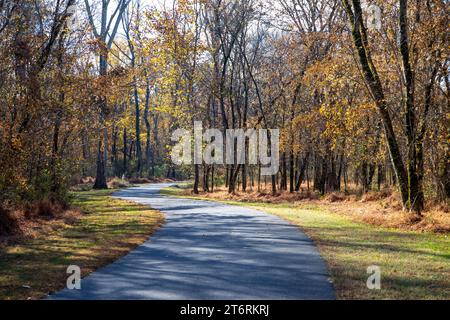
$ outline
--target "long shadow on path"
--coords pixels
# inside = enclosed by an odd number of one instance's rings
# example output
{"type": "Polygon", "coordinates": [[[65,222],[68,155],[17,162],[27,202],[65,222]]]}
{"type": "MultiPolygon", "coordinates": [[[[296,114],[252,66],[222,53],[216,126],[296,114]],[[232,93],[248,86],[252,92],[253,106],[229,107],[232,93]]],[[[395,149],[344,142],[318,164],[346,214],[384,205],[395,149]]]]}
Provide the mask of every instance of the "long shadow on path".
{"type": "Polygon", "coordinates": [[[335,293],[328,279],[328,274],[325,264],[311,240],[297,228],[277,217],[254,210],[205,201],[173,198],[160,195],[160,190],[169,185],[165,184],[155,184],[142,187],[128,189],[115,193],[116,197],[147,205],[166,213],[166,224],[141,246],[116,262],[98,270],[82,280],[82,290],[63,290],[50,296],[49,299],[158,299],[217,300],[302,299],[335,299],[335,293]]]}

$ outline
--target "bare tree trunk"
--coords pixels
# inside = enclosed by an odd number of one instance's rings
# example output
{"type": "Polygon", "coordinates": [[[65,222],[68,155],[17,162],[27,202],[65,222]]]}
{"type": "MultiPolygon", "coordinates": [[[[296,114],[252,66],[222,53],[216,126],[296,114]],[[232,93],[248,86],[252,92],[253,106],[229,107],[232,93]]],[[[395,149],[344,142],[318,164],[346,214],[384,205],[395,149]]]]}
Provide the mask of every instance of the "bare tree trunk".
{"type": "Polygon", "coordinates": [[[146,147],[145,151],[146,161],[146,166],[150,177],[151,175],[152,177],[151,169],[150,171],[152,155],[151,142],[151,127],[149,119],[149,114],[150,92],[150,88],[149,79],[147,79],[146,82],[146,96],[145,101],[144,116],[144,120],[146,128],[146,147]]]}
{"type": "Polygon", "coordinates": [[[128,129],[124,128],[123,137],[123,173],[122,173],[125,177],[127,174],[127,170],[128,172],[127,165],[127,130],[128,129]]]}
{"type": "Polygon", "coordinates": [[[258,193],[262,192],[261,191],[261,164],[258,164],[258,174],[257,189],[258,193]]]}
{"type": "MultiPolygon", "coordinates": [[[[97,160],[97,166],[95,183],[94,185],[95,189],[107,189],[106,177],[107,147],[107,135],[106,118],[107,102],[106,97],[101,97],[100,110],[100,121],[104,128],[100,131],[102,131],[99,135],[99,147],[103,145],[103,151],[99,149],[98,152],[98,158],[101,154],[103,158],[102,161],[97,160]]],[[[100,54],[100,76],[107,76],[107,54],[100,54]]]]}
{"type": "Polygon", "coordinates": [[[214,192],[215,184],[215,180],[214,182],[215,176],[215,167],[213,163],[211,170],[211,187],[210,192],[214,192]]]}
{"type": "MultiPolygon", "coordinates": [[[[415,179],[413,175],[409,174],[405,167],[391,119],[384,94],[383,87],[376,68],[372,61],[371,54],[368,44],[366,28],[363,22],[363,17],[360,0],[352,0],[353,6],[349,3],[349,0],[342,0],[350,23],[352,27],[353,42],[358,54],[365,81],[371,93],[379,111],[383,124],[386,138],[393,165],[399,185],[403,206],[407,209],[417,210],[417,206],[415,190],[415,182],[413,182],[413,187],[411,190],[408,177],[415,179]]],[[[404,62],[404,66],[408,69],[409,62],[405,63],[405,57],[410,54],[404,48],[408,46],[406,16],[406,0],[400,0],[401,49],[404,62]]],[[[412,118],[411,110],[406,111],[407,125],[407,132],[411,129],[413,119],[412,118]]],[[[410,106],[413,102],[410,95],[406,104],[410,106]]],[[[408,88],[408,95],[413,94],[408,88]]],[[[406,80],[411,83],[411,78],[406,80]]]]}
{"type": "Polygon", "coordinates": [[[307,153],[304,158],[301,164],[300,171],[298,177],[297,184],[296,182],[295,190],[296,192],[300,191],[301,185],[302,185],[306,170],[307,170],[308,161],[309,157],[309,153],[307,153]]]}
{"type": "Polygon", "coordinates": [[[242,191],[245,192],[247,191],[247,167],[244,163],[242,166],[242,174],[241,172],[242,178],[242,191]]]}
{"type": "Polygon", "coordinates": [[[137,168],[137,172],[138,176],[140,176],[142,171],[142,153],[141,146],[140,133],[141,135],[140,126],[140,110],[139,103],[138,90],[136,81],[137,81],[135,77],[134,79],[134,90],[135,112],[135,119],[136,141],[136,148],[137,168]]]}
{"type": "Polygon", "coordinates": [[[105,169],[104,160],[104,156],[102,150],[102,140],[100,140],[98,145],[97,160],[97,172],[95,181],[93,189],[107,189],[107,186],[106,175],[104,171],[105,169]]]}
{"type": "Polygon", "coordinates": [[[194,167],[194,182],[193,193],[195,194],[199,194],[199,178],[200,180],[199,173],[199,164],[195,164],[194,167]]]}
{"type": "Polygon", "coordinates": [[[294,183],[295,175],[295,164],[293,151],[291,149],[290,156],[290,189],[290,193],[293,193],[295,189],[294,183]]]}

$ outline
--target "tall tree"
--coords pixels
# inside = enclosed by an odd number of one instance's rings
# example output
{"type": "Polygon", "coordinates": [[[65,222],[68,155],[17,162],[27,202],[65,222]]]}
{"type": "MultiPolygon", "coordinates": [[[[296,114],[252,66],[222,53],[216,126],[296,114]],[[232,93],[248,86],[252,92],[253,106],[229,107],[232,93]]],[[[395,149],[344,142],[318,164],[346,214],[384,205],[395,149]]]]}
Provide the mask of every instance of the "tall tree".
{"type": "MultiPolygon", "coordinates": [[[[424,200],[421,182],[422,170],[422,156],[423,140],[422,136],[426,130],[426,126],[419,130],[417,128],[419,119],[424,125],[427,120],[429,105],[430,91],[426,94],[429,99],[425,99],[426,107],[423,113],[419,115],[416,100],[415,74],[411,62],[411,41],[409,35],[410,25],[408,0],[399,0],[398,24],[399,32],[399,50],[401,58],[401,79],[403,98],[403,108],[405,133],[407,144],[407,150],[406,157],[402,154],[399,143],[399,137],[394,128],[393,123],[382,82],[372,57],[368,34],[364,19],[360,0],[342,0],[347,16],[352,28],[352,37],[367,86],[378,108],[384,127],[385,134],[391,158],[398,182],[404,208],[420,214],[424,206],[424,200]]],[[[434,82],[435,70],[431,77],[431,87],[434,82]]],[[[420,12],[420,8],[415,9],[420,12]]]]}
{"type": "MultiPolygon", "coordinates": [[[[84,0],[85,4],[86,10],[93,35],[98,42],[99,50],[99,77],[106,77],[108,70],[108,55],[113,44],[124,13],[128,6],[131,0],[118,0],[115,7],[111,12],[110,9],[111,0],[101,0],[101,5],[100,16],[98,24],[94,17],[92,4],[88,0],[84,0]],[[100,23],[100,28],[96,27],[100,23]]],[[[97,154],[97,169],[94,189],[107,189],[107,182],[106,178],[107,172],[108,144],[107,146],[108,136],[108,131],[106,121],[108,113],[107,97],[100,95],[99,112],[100,121],[102,128],[99,138],[97,154]]]]}

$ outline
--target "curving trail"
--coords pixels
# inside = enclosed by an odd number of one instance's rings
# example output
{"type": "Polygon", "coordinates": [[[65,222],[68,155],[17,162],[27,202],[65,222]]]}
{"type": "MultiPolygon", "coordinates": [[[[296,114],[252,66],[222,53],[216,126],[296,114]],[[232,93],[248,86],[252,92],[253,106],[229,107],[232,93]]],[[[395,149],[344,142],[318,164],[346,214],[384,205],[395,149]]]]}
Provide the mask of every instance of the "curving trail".
{"type": "Polygon", "coordinates": [[[166,224],[145,243],[118,261],[98,270],[81,281],[82,289],[73,291],[65,289],[48,297],[50,299],[148,299],[227,300],[294,299],[335,299],[334,289],[329,281],[325,264],[311,240],[296,227],[277,217],[255,210],[206,201],[173,198],[160,195],[160,190],[170,184],[154,184],[141,187],[127,189],[116,193],[115,197],[132,201],[150,206],[163,212],[166,216],[166,224]]]}

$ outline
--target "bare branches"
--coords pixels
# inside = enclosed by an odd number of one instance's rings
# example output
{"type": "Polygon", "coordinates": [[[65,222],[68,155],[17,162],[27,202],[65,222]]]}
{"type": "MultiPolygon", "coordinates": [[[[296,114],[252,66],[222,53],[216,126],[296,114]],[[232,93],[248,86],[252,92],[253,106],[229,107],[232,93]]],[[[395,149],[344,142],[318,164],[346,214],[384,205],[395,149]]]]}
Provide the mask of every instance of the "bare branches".
{"type": "Polygon", "coordinates": [[[84,0],[85,4],[86,10],[91,28],[95,37],[100,39],[100,35],[94,22],[94,20],[92,12],[91,5],[89,4],[89,0],[84,0]]]}
{"type": "Polygon", "coordinates": [[[111,48],[122,20],[123,15],[131,0],[117,0],[117,4],[111,14],[108,14],[109,10],[110,0],[102,0],[101,4],[100,23],[100,32],[95,23],[95,22],[92,10],[92,6],[88,0],[84,1],[89,22],[95,38],[100,40],[105,43],[107,49],[111,48]]]}
{"type": "Polygon", "coordinates": [[[67,0],[66,6],[62,13],[59,12],[60,6],[60,1],[58,1],[55,10],[54,15],[54,19],[50,33],[49,39],[46,44],[42,50],[40,55],[37,60],[36,67],[36,72],[41,71],[44,67],[48,59],[52,49],[61,31],[64,26],[69,15],[68,11],[69,7],[75,3],[75,0],[67,0]]]}
{"type": "Polygon", "coordinates": [[[13,1],[5,0],[1,0],[0,3],[0,34],[8,27],[11,18],[13,14],[17,7],[17,4],[13,1]]]}

